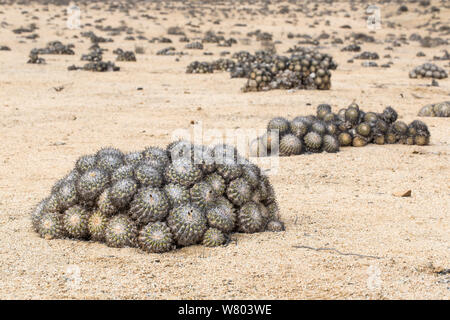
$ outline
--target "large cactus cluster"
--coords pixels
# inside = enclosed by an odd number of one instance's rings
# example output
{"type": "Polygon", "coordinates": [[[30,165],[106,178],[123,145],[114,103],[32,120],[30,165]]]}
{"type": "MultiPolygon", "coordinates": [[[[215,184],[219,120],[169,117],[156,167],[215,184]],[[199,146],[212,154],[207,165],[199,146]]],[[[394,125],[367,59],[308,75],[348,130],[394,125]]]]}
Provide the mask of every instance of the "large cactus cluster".
{"type": "Polygon", "coordinates": [[[148,252],[165,252],[175,248],[201,243],[207,246],[217,246],[225,244],[233,232],[252,233],[266,231],[281,231],[285,227],[280,220],[274,190],[269,180],[258,167],[240,156],[234,147],[223,145],[211,147],[195,145],[185,141],[178,141],[168,145],[166,149],[150,147],[138,152],[125,153],[110,147],[101,149],[94,154],[84,155],[77,160],[72,171],[56,183],[48,196],[38,204],[31,215],[33,229],[46,239],[67,238],[105,242],[110,247],[139,247],[148,252]]]}
{"type": "Polygon", "coordinates": [[[442,68],[434,64],[430,63],[425,63],[421,65],[416,67],[412,70],[409,73],[409,77],[412,78],[423,78],[444,79],[448,77],[448,76],[447,72],[442,68]]]}
{"type": "Polygon", "coordinates": [[[246,51],[240,51],[233,54],[231,59],[221,59],[211,62],[201,62],[195,61],[187,66],[186,73],[211,73],[215,70],[226,71],[230,72],[231,78],[247,78],[247,81],[242,89],[244,92],[253,91],[264,91],[274,89],[319,89],[323,90],[330,89],[331,85],[331,70],[335,70],[337,66],[330,55],[321,53],[316,50],[306,48],[296,47],[288,51],[291,53],[290,57],[273,54],[267,51],[258,51],[253,54],[246,51]]]}
{"type": "Polygon", "coordinates": [[[438,103],[428,104],[424,106],[419,110],[418,115],[418,116],[425,117],[450,117],[450,101],[444,101],[438,103]]]}
{"type": "Polygon", "coordinates": [[[289,156],[303,153],[332,152],[338,152],[340,147],[347,146],[361,147],[370,143],[381,144],[392,144],[396,143],[414,145],[425,145],[429,143],[430,135],[427,125],[419,120],[414,120],[408,126],[404,121],[397,120],[399,114],[392,108],[387,106],[382,113],[364,112],[355,102],[345,108],[340,109],[338,113],[333,113],[329,104],[322,104],[318,106],[316,115],[299,116],[290,121],[282,117],[277,117],[270,120],[268,124],[266,133],[251,143],[251,156],[262,156],[278,154],[282,156],[289,156]]]}

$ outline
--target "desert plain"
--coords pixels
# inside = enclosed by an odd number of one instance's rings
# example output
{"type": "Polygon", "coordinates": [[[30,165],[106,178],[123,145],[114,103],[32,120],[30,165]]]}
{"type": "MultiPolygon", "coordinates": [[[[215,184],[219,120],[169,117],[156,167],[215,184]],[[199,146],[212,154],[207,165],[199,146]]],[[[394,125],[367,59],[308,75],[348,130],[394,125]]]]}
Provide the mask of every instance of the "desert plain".
{"type": "Polygon", "coordinates": [[[2,1],[0,5],[0,46],[8,46],[11,50],[0,53],[0,299],[450,299],[450,118],[416,116],[421,107],[427,104],[450,100],[450,78],[438,80],[438,86],[431,86],[431,79],[409,79],[409,70],[426,62],[432,62],[450,72],[450,60],[432,61],[433,56],[441,56],[448,45],[425,47],[419,42],[408,40],[412,33],[450,40],[450,9],[448,1],[433,1],[425,7],[418,1],[375,1],[381,17],[380,29],[369,28],[367,23],[369,2],[351,1],[219,1],[151,1],[117,2],[76,2],[81,14],[79,28],[68,28],[68,3],[49,1],[2,1]],[[328,103],[336,112],[354,102],[367,111],[382,112],[385,107],[392,106],[406,124],[418,118],[428,125],[431,135],[429,146],[391,144],[341,148],[340,152],[281,157],[275,174],[270,175],[286,230],[251,234],[235,233],[229,245],[211,248],[196,245],[161,254],[145,253],[135,248],[111,248],[101,243],[61,239],[45,240],[31,229],[30,213],[39,201],[47,195],[54,182],[71,170],[78,157],[109,145],[131,152],[151,145],[164,147],[170,142],[174,131],[199,125],[204,129],[264,129],[271,118],[279,116],[288,118],[315,113],[318,104],[328,103]],[[222,51],[260,51],[262,43],[246,33],[258,30],[272,34],[277,54],[283,54],[300,40],[287,34],[307,34],[320,41],[315,48],[331,55],[339,66],[332,73],[331,90],[273,90],[261,92],[241,92],[245,79],[231,79],[229,73],[186,74],[186,66],[193,61],[211,61],[219,58],[222,51]],[[97,25],[126,26],[133,30],[134,40],[127,40],[125,31],[111,37],[115,41],[99,44],[107,50],[102,60],[111,60],[121,69],[117,72],[67,71],[70,65],[81,65],[80,56],[88,52],[91,42],[79,33],[89,31],[109,39],[107,32],[98,30],[97,25]],[[200,37],[210,29],[238,41],[228,49],[206,42],[203,50],[187,50],[177,35],[167,35],[167,29],[179,26],[190,38],[200,37]],[[353,42],[352,33],[363,33],[375,38],[374,42],[360,41],[362,51],[379,52],[378,64],[393,62],[389,68],[363,66],[360,59],[348,62],[356,53],[340,51],[343,47],[353,42]],[[54,40],[74,44],[75,55],[42,55],[47,64],[27,64],[29,51],[54,40]],[[126,50],[143,49],[134,62],[117,62],[112,51],[120,47],[126,50]],[[25,38],[28,33],[17,34],[11,30],[36,24],[38,37],[25,38]],[[155,55],[158,51],[171,45],[186,55],[155,55]],[[169,37],[173,43],[149,42],[153,37],[169,37]],[[388,39],[399,39],[403,35],[407,39],[395,47],[388,39]],[[395,196],[410,189],[410,197],[395,196]],[[404,4],[408,11],[398,10],[404,4]]]}

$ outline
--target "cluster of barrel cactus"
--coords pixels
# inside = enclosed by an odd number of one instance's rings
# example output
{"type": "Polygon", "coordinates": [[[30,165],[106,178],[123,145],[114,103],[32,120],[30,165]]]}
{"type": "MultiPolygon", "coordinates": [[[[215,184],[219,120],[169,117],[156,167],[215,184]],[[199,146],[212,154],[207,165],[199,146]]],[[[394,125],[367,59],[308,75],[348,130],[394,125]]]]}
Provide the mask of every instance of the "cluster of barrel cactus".
{"type": "Polygon", "coordinates": [[[28,59],[27,63],[32,64],[46,64],[46,63],[45,59],[38,56],[38,54],[34,52],[30,52],[29,57],[29,61],[28,59]]]}
{"type": "Polygon", "coordinates": [[[91,49],[91,51],[87,54],[83,54],[81,57],[81,61],[85,61],[98,62],[103,60],[103,49],[95,47],[96,48],[91,49]]]}
{"type": "Polygon", "coordinates": [[[430,63],[425,63],[421,65],[416,67],[411,71],[410,70],[409,77],[412,78],[424,78],[443,79],[448,77],[448,76],[447,72],[442,68],[434,64],[430,63]]]}
{"type": "Polygon", "coordinates": [[[73,51],[74,45],[72,44],[65,45],[59,41],[52,41],[48,43],[47,44],[45,48],[36,48],[32,49],[30,53],[37,54],[44,54],[63,55],[73,55],[76,53],[73,51]]]}
{"type": "Polygon", "coordinates": [[[257,51],[254,55],[246,51],[240,51],[233,54],[231,59],[221,59],[211,62],[201,62],[195,61],[188,65],[186,73],[211,73],[215,70],[225,71],[230,72],[231,78],[247,78],[247,82],[242,89],[244,92],[253,91],[262,91],[274,89],[321,89],[325,90],[331,88],[331,74],[330,70],[334,70],[337,66],[332,57],[312,49],[297,47],[290,50],[291,57],[276,55],[264,50],[257,51]]]}
{"type": "Polygon", "coordinates": [[[193,61],[187,66],[186,73],[213,73],[214,69],[212,63],[206,62],[193,61]]]}
{"type": "Polygon", "coordinates": [[[176,55],[181,56],[186,54],[182,51],[176,51],[176,48],[171,46],[172,47],[167,47],[157,51],[156,55],[161,55],[172,56],[176,55]]]}
{"type": "Polygon", "coordinates": [[[424,105],[426,106],[422,107],[418,113],[418,116],[427,117],[450,117],[450,101],[445,101],[439,103],[424,105]]]}
{"type": "Polygon", "coordinates": [[[30,51],[29,55],[29,59],[26,63],[33,64],[47,64],[44,58],[39,57],[39,55],[51,54],[56,55],[73,55],[75,54],[73,50],[74,46],[75,45],[71,44],[65,45],[59,41],[54,41],[47,43],[46,48],[34,48],[30,51]]]}
{"type": "Polygon", "coordinates": [[[139,247],[148,252],[165,252],[175,248],[201,243],[207,246],[225,245],[232,232],[252,233],[266,231],[283,231],[284,226],[280,219],[274,190],[267,176],[255,165],[240,156],[234,147],[222,144],[211,147],[195,145],[185,141],[177,141],[168,145],[166,149],[150,147],[138,152],[124,153],[112,147],[103,148],[94,154],[81,156],[76,162],[75,168],[52,187],[50,195],[39,203],[31,214],[32,226],[44,239],[69,238],[104,242],[110,247],[139,247]]]}
{"type": "Polygon", "coordinates": [[[120,71],[120,67],[116,66],[113,62],[109,61],[108,62],[102,61],[94,61],[86,64],[82,67],[80,67],[73,65],[68,67],[68,71],[81,70],[97,72],[113,72],[120,71]]]}
{"type": "Polygon", "coordinates": [[[185,49],[190,49],[203,50],[203,44],[201,42],[197,41],[193,42],[190,42],[185,45],[185,49]]]}
{"type": "Polygon", "coordinates": [[[207,31],[202,39],[202,43],[215,43],[219,46],[224,47],[231,47],[232,45],[237,43],[236,39],[231,37],[231,38],[226,39],[222,34],[215,33],[215,32],[210,30],[208,31],[207,31]]]}
{"type": "Polygon", "coordinates": [[[387,107],[382,113],[364,112],[355,102],[346,108],[341,109],[337,114],[333,113],[329,104],[322,104],[317,106],[317,115],[299,116],[290,121],[281,117],[271,119],[268,124],[266,133],[251,143],[251,156],[263,156],[279,154],[281,156],[289,156],[304,153],[315,153],[324,151],[332,153],[338,152],[340,147],[348,146],[361,147],[369,143],[382,144],[391,144],[395,143],[425,145],[429,143],[430,134],[427,125],[419,120],[412,121],[409,125],[402,121],[397,120],[398,114],[393,108],[387,107]]]}
{"type": "Polygon", "coordinates": [[[235,61],[231,59],[225,59],[221,58],[210,62],[205,62],[193,61],[187,66],[186,73],[212,73],[215,71],[222,71],[231,72],[235,69],[236,65],[235,61]]]}
{"type": "Polygon", "coordinates": [[[114,54],[117,54],[117,56],[116,60],[119,61],[130,61],[134,62],[136,61],[136,57],[134,52],[132,51],[124,51],[123,49],[119,48],[113,51],[114,54]]]}
{"type": "MultiPolygon", "coordinates": [[[[109,61],[103,61],[103,53],[106,49],[99,47],[98,43],[94,43],[89,49],[91,51],[87,54],[83,54],[81,57],[81,61],[89,61],[83,66],[70,65],[68,68],[69,71],[80,70],[99,72],[120,71],[120,67],[116,66],[113,62],[109,61]]],[[[118,54],[117,61],[133,61],[134,53],[130,51],[125,52],[120,48],[112,52],[118,54]],[[125,60],[129,58],[131,60],[125,60]]]]}
{"type": "Polygon", "coordinates": [[[352,59],[370,60],[378,60],[379,58],[379,57],[378,53],[374,52],[371,52],[365,51],[361,53],[353,57],[355,58],[352,59]]]}

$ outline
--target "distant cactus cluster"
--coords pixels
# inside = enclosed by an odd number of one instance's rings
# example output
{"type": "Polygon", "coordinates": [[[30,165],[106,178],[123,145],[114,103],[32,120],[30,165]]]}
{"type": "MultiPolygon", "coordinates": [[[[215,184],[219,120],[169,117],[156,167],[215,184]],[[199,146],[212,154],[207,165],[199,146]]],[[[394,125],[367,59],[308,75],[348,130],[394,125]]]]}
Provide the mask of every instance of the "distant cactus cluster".
{"type": "Polygon", "coordinates": [[[60,55],[74,55],[75,53],[72,48],[76,47],[72,44],[65,45],[59,41],[52,41],[48,43],[47,44],[45,48],[35,48],[31,50],[31,53],[36,54],[41,54],[60,55]]]}
{"type": "Polygon", "coordinates": [[[134,62],[136,61],[136,57],[134,52],[132,51],[124,51],[123,49],[119,48],[113,51],[113,53],[117,55],[116,61],[129,61],[134,62]]]}
{"type": "Polygon", "coordinates": [[[186,70],[186,73],[196,73],[200,74],[209,73],[213,73],[214,70],[213,63],[194,61],[193,62],[189,64],[186,70]]]}
{"type": "Polygon", "coordinates": [[[194,61],[189,64],[186,70],[186,73],[212,73],[215,71],[222,71],[231,72],[235,69],[236,65],[235,61],[231,59],[225,59],[221,58],[212,62],[202,62],[194,61]]]}
{"type": "Polygon", "coordinates": [[[379,58],[379,57],[378,53],[374,52],[370,52],[366,51],[354,56],[354,59],[369,60],[378,60],[379,58]]]}
{"type": "MultiPolygon", "coordinates": [[[[97,72],[111,72],[120,71],[120,67],[116,66],[113,62],[109,61],[103,61],[103,53],[107,49],[100,48],[97,42],[89,48],[91,50],[88,54],[84,54],[80,57],[82,61],[90,61],[80,68],[80,66],[72,65],[68,67],[68,71],[81,70],[97,72]]],[[[118,54],[117,61],[124,61],[123,55],[125,52],[120,48],[116,50],[115,49],[114,53],[118,54]]],[[[133,56],[135,53],[127,51],[128,56],[130,52],[133,56]]]]}
{"type": "Polygon", "coordinates": [[[304,153],[317,153],[325,151],[331,153],[338,152],[341,147],[350,146],[361,147],[370,143],[381,144],[392,144],[396,143],[414,145],[428,145],[430,136],[427,124],[417,119],[408,125],[404,122],[397,120],[398,114],[393,108],[387,107],[382,113],[364,112],[355,102],[346,108],[341,109],[337,114],[333,113],[329,104],[322,104],[318,106],[316,115],[299,116],[290,121],[281,117],[271,119],[268,124],[266,133],[251,143],[251,156],[262,156],[278,154],[282,156],[298,155],[304,153]]]}
{"type": "MultiPolygon", "coordinates": [[[[97,72],[113,72],[120,71],[120,67],[116,66],[114,62],[108,61],[103,61],[103,52],[107,50],[100,47],[96,41],[89,49],[91,51],[87,54],[83,54],[81,57],[81,61],[89,61],[84,66],[80,66],[72,65],[67,68],[69,71],[80,70],[90,71],[97,72]]],[[[117,57],[117,61],[136,61],[134,53],[130,51],[124,51],[119,48],[112,53],[119,55],[117,57]]]]}
{"type": "Polygon", "coordinates": [[[166,149],[150,147],[138,152],[124,153],[112,147],[100,149],[97,153],[80,157],[76,162],[73,170],[53,186],[49,196],[40,202],[31,214],[32,226],[44,239],[68,238],[103,242],[112,247],[139,247],[145,251],[159,253],[182,247],[201,243],[206,246],[219,246],[225,244],[233,232],[252,233],[266,231],[283,231],[284,226],[280,219],[274,190],[267,176],[255,165],[240,156],[234,147],[223,145],[211,147],[194,145],[185,141],[177,141],[168,145],[166,149]]]}
{"type": "Polygon", "coordinates": [[[26,63],[33,64],[47,64],[44,58],[39,57],[39,55],[73,55],[75,54],[73,50],[74,46],[75,45],[71,44],[65,45],[59,41],[52,41],[47,44],[45,48],[34,48],[30,51],[29,55],[29,59],[26,63]]]}
{"type": "Polygon", "coordinates": [[[230,38],[226,39],[222,34],[217,34],[213,31],[209,30],[205,34],[202,40],[202,43],[216,43],[218,46],[223,47],[231,47],[232,45],[237,43],[237,40],[234,38],[230,38]]]}
{"type": "Polygon", "coordinates": [[[217,70],[230,72],[231,78],[247,78],[247,82],[242,89],[244,92],[253,91],[264,91],[274,89],[315,89],[326,90],[331,87],[331,74],[330,70],[334,70],[337,66],[332,57],[327,54],[321,53],[315,50],[301,47],[294,47],[289,50],[291,57],[275,55],[266,51],[258,51],[253,55],[246,51],[240,51],[233,54],[232,59],[221,59],[211,62],[203,62],[193,61],[186,69],[186,73],[211,73],[217,70]]]}
{"type": "Polygon", "coordinates": [[[81,57],[81,61],[85,61],[98,62],[103,60],[103,52],[106,50],[99,47],[98,44],[96,44],[90,47],[90,49],[91,51],[87,54],[83,54],[81,57]]]}
{"type": "Polygon", "coordinates": [[[32,64],[46,64],[46,60],[43,58],[39,57],[37,53],[30,52],[29,57],[29,61],[28,59],[27,63],[32,64]]]}
{"type": "Polygon", "coordinates": [[[190,42],[185,45],[186,50],[187,49],[190,49],[203,50],[203,48],[204,48],[202,43],[198,41],[194,41],[196,42],[190,42]]]}
{"type": "MultiPolygon", "coordinates": [[[[203,49],[203,43],[211,43],[216,44],[220,47],[230,47],[238,41],[234,38],[228,38],[228,39],[224,37],[223,32],[219,32],[217,33],[209,29],[204,35],[201,41],[195,41],[190,44],[186,44],[185,49],[203,49]]],[[[191,40],[187,37],[183,30],[179,27],[171,27],[167,30],[169,35],[178,35],[182,37],[178,41],[183,42],[190,43],[191,40]]]]}
{"type": "Polygon", "coordinates": [[[443,79],[448,77],[448,76],[447,72],[442,68],[434,64],[430,63],[425,63],[421,65],[416,67],[412,70],[410,71],[409,76],[411,78],[424,78],[443,79]]]}
{"type": "Polygon", "coordinates": [[[433,104],[429,104],[422,107],[418,113],[418,116],[425,117],[450,117],[450,101],[444,101],[446,102],[442,102],[433,104]]]}
{"type": "Polygon", "coordinates": [[[185,53],[181,51],[176,51],[176,48],[174,47],[167,47],[162,49],[158,51],[157,51],[156,55],[160,55],[173,56],[177,55],[180,56],[185,55],[185,53]]]}
{"type": "Polygon", "coordinates": [[[108,62],[102,61],[94,61],[86,64],[82,67],[80,67],[73,65],[68,67],[68,71],[81,70],[96,72],[113,72],[120,71],[120,67],[116,66],[113,62],[109,61],[108,62]]]}

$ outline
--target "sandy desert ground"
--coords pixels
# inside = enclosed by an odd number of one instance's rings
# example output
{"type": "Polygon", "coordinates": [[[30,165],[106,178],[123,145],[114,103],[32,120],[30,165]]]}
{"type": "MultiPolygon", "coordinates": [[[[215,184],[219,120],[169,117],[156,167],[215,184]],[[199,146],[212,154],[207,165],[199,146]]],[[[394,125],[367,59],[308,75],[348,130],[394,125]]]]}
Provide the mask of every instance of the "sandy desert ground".
{"type": "MultiPolygon", "coordinates": [[[[410,123],[423,105],[449,100],[450,79],[439,80],[439,86],[433,87],[430,79],[409,79],[409,70],[442,54],[443,45],[428,49],[413,41],[387,51],[386,36],[417,33],[450,40],[450,34],[431,33],[419,25],[439,22],[444,26],[450,26],[450,9],[437,0],[427,7],[404,1],[409,11],[398,14],[399,2],[380,3],[382,28],[373,32],[367,28],[365,9],[369,3],[356,3],[354,12],[348,2],[320,3],[317,11],[283,14],[253,15],[237,9],[260,7],[243,2],[235,5],[228,18],[204,5],[204,14],[191,17],[186,10],[161,7],[149,2],[132,6],[127,15],[123,11],[107,12],[108,4],[99,4],[102,10],[92,10],[93,5],[80,3],[82,30],[67,29],[66,6],[32,2],[0,5],[0,44],[12,48],[0,54],[0,299],[450,299],[450,118],[421,118],[430,127],[431,139],[430,146],[388,145],[369,145],[363,148],[344,148],[337,154],[324,153],[281,158],[278,173],[270,177],[275,189],[286,231],[277,233],[235,234],[229,246],[213,248],[192,246],[161,254],[149,254],[133,248],[114,249],[100,243],[65,240],[44,240],[31,229],[29,213],[46,194],[55,181],[69,171],[78,157],[109,145],[130,151],[152,145],[163,147],[172,140],[172,131],[201,123],[204,129],[265,128],[268,120],[276,116],[292,117],[314,113],[319,103],[330,103],[335,111],[355,101],[364,109],[379,112],[389,105],[397,109],[401,120],[410,123]],[[359,61],[347,62],[356,53],[339,51],[351,41],[333,45],[331,39],[321,40],[319,49],[332,55],[339,67],[332,72],[332,90],[277,90],[249,93],[240,92],[246,79],[230,79],[229,73],[185,74],[186,66],[193,60],[210,61],[218,58],[221,51],[258,50],[261,44],[253,38],[248,45],[241,39],[256,29],[272,33],[278,53],[283,53],[299,41],[287,37],[288,32],[307,33],[315,38],[323,32],[342,39],[354,32],[362,32],[377,38],[375,43],[362,43],[363,51],[377,51],[380,55],[379,65],[392,60],[391,68],[364,68],[359,61]],[[148,38],[163,36],[173,39],[173,43],[151,43],[147,40],[126,41],[123,33],[113,38],[115,42],[100,44],[108,50],[103,59],[114,61],[113,50],[119,47],[130,51],[141,45],[146,53],[137,55],[137,62],[114,62],[121,67],[120,72],[67,71],[69,64],[81,65],[80,55],[87,52],[91,42],[79,33],[91,30],[105,38],[107,33],[94,29],[98,18],[102,25],[120,26],[122,20],[148,38]],[[205,50],[185,50],[178,36],[167,35],[168,27],[179,26],[190,36],[188,22],[200,26],[201,31],[213,30],[237,37],[238,43],[229,48],[221,48],[214,44],[205,44],[205,50]],[[29,50],[54,40],[75,44],[75,55],[41,55],[48,62],[44,65],[27,64],[29,50]],[[31,23],[37,24],[38,39],[32,40],[11,31],[31,23]],[[156,51],[168,46],[187,52],[184,56],[157,56],[156,51]],[[393,193],[412,189],[412,197],[395,197],[393,193]],[[431,5],[440,8],[440,12],[429,13],[431,5]],[[316,14],[326,9],[333,11],[322,16],[316,14]],[[156,19],[141,18],[144,12],[156,19]],[[425,57],[416,57],[418,51],[425,52],[425,57]],[[204,51],[213,52],[212,56],[203,55],[204,51]],[[352,29],[339,28],[347,23],[352,29]]],[[[433,62],[450,72],[449,60],[433,62]]],[[[275,9],[282,4],[273,2],[269,7],[275,9]]],[[[284,2],[292,9],[297,5],[284,2]]]]}

